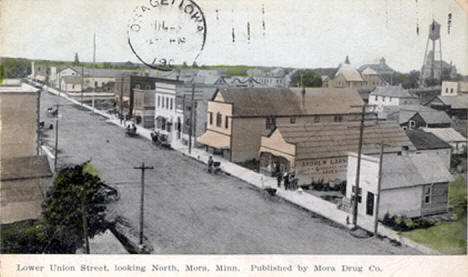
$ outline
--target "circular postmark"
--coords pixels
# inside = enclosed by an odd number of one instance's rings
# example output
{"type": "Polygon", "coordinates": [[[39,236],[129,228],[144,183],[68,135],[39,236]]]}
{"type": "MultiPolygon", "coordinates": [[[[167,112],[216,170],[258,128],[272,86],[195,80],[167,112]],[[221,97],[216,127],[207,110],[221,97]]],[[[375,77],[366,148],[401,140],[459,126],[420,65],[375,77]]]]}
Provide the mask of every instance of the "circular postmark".
{"type": "Polygon", "coordinates": [[[132,16],[129,22],[127,31],[128,35],[128,43],[131,50],[140,61],[151,68],[163,70],[168,70],[173,65],[183,64],[190,65],[194,63],[200,55],[205,45],[207,31],[205,18],[202,9],[192,0],[146,0],[143,4],[136,7],[132,12],[132,16]]]}

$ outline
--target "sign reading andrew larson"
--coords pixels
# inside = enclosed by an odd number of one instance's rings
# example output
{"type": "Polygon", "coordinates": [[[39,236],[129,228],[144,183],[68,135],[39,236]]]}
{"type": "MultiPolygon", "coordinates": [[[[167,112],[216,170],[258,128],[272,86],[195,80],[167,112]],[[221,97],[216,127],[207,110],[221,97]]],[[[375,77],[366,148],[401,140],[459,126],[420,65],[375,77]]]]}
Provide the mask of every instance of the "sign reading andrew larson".
{"type": "Polygon", "coordinates": [[[308,183],[313,181],[311,180],[319,181],[317,180],[329,181],[333,181],[337,179],[341,180],[345,180],[346,177],[347,159],[346,157],[340,157],[336,158],[329,158],[309,160],[300,161],[296,162],[296,174],[303,182],[308,183]]]}

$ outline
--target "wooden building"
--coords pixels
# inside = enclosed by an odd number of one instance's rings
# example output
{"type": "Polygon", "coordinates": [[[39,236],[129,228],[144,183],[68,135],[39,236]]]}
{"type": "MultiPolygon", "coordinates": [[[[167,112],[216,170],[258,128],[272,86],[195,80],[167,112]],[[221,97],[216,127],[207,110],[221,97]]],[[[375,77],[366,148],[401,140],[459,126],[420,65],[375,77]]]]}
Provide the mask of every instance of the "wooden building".
{"type": "MultiPolygon", "coordinates": [[[[275,173],[276,164],[280,165],[281,171],[295,171],[300,183],[307,184],[321,180],[325,182],[340,182],[346,180],[347,157],[349,151],[358,151],[360,122],[329,122],[325,123],[301,124],[289,124],[279,125],[268,135],[262,137],[259,153],[261,171],[267,174],[275,173]]],[[[414,147],[406,135],[395,122],[386,121],[382,122],[371,122],[365,123],[362,150],[364,154],[376,155],[380,152],[377,144],[382,142],[388,145],[385,149],[385,153],[397,155],[403,147],[414,151],[414,147]]]]}
{"type": "Polygon", "coordinates": [[[224,88],[219,90],[208,103],[207,120],[207,131],[198,138],[199,142],[207,147],[210,151],[219,152],[232,161],[239,162],[257,159],[260,146],[261,137],[267,135],[279,124],[291,124],[299,126],[316,122],[339,122],[359,119],[361,108],[355,107],[364,104],[356,89],[342,88],[312,88],[306,89],[292,88],[288,89],[274,88],[224,88]]]}

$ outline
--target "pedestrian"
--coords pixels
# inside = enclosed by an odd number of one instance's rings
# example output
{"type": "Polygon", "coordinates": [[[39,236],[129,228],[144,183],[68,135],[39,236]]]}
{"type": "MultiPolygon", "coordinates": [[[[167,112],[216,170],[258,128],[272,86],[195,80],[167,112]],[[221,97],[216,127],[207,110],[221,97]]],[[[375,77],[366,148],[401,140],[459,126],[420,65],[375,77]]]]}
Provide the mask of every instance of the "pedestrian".
{"type": "Polygon", "coordinates": [[[276,173],[277,177],[276,175],[277,179],[277,185],[279,189],[281,186],[281,184],[283,177],[282,173],[283,172],[279,171],[276,173]]]}
{"type": "Polygon", "coordinates": [[[208,160],[208,173],[212,173],[213,159],[211,155],[208,160]]]}
{"type": "Polygon", "coordinates": [[[297,190],[298,186],[298,180],[294,173],[292,173],[291,176],[291,184],[292,190],[297,190]]]}
{"type": "Polygon", "coordinates": [[[284,184],[285,190],[288,190],[289,188],[289,174],[290,173],[286,172],[284,174],[284,184]]]}

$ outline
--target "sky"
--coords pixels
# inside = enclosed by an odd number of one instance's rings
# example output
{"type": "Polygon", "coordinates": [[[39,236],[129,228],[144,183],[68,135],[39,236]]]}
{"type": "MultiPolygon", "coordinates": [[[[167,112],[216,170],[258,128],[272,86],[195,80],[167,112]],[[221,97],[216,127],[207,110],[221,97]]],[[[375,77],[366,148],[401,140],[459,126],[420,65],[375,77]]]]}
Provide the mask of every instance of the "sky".
{"type": "Polygon", "coordinates": [[[234,64],[314,68],[319,67],[336,67],[348,56],[354,65],[374,62],[381,57],[385,57],[388,64],[395,69],[404,72],[421,68],[430,24],[434,18],[441,24],[441,39],[443,59],[456,65],[459,73],[468,74],[468,15],[455,0],[282,0],[194,0],[203,12],[206,24],[206,43],[200,52],[202,38],[189,18],[176,8],[153,8],[145,14],[141,24],[150,24],[154,18],[171,23],[181,21],[181,31],[190,41],[183,47],[168,47],[164,45],[145,47],[143,40],[154,37],[149,25],[137,34],[129,32],[129,25],[136,22],[135,11],[155,0],[79,0],[0,0],[0,52],[2,56],[58,60],[73,60],[77,51],[81,61],[93,61],[93,33],[96,33],[96,61],[140,62],[128,43],[129,36],[138,55],[148,61],[156,50],[158,56],[171,56],[177,64],[181,60],[191,63],[194,59],[199,64],[234,64]],[[450,34],[448,34],[448,13],[452,14],[450,34]],[[234,28],[235,42],[231,39],[234,28]],[[415,31],[419,25],[419,35],[415,31]]]}

